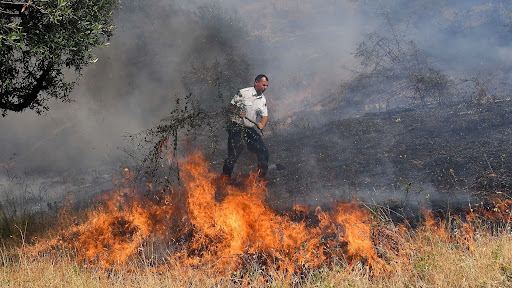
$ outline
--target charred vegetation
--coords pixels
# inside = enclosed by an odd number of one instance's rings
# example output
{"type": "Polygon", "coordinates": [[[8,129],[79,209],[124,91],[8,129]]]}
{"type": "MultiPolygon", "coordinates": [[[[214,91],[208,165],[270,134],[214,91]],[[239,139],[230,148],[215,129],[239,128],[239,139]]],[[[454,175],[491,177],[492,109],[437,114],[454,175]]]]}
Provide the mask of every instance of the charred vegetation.
{"type": "MultiPolygon", "coordinates": [[[[415,194],[431,198],[429,202],[442,202],[442,197],[434,199],[436,193],[445,197],[464,195],[464,205],[477,196],[493,197],[499,195],[511,197],[512,179],[509,172],[512,168],[510,135],[512,104],[509,100],[494,103],[476,104],[462,104],[424,109],[397,109],[384,112],[370,113],[354,118],[331,121],[324,125],[301,131],[297,129],[286,130],[270,135],[268,140],[272,155],[272,162],[284,164],[288,169],[271,173],[272,181],[277,182],[268,188],[275,193],[284,193],[275,197],[281,199],[309,199],[316,196],[324,200],[327,195],[331,196],[331,201],[356,197],[400,202],[406,205],[408,195],[415,194]],[[318,191],[323,191],[324,195],[317,195],[318,191]]],[[[412,195],[412,199],[418,200],[417,196],[412,195]]]]}

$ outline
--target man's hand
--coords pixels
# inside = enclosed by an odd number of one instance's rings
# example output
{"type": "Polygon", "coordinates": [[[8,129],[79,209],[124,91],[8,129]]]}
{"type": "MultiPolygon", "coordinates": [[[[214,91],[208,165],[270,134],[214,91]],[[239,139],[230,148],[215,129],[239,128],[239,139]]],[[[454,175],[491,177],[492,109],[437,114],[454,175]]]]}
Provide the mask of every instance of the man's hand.
{"type": "Polygon", "coordinates": [[[256,124],[259,129],[262,130],[263,130],[266,125],[268,121],[268,116],[265,116],[261,118],[261,122],[256,124]]]}
{"type": "Polygon", "coordinates": [[[246,117],[243,118],[245,119],[253,124],[257,126],[260,131],[264,131],[263,130],[268,120],[268,116],[263,116],[260,123],[256,123],[256,122],[246,117]]]}

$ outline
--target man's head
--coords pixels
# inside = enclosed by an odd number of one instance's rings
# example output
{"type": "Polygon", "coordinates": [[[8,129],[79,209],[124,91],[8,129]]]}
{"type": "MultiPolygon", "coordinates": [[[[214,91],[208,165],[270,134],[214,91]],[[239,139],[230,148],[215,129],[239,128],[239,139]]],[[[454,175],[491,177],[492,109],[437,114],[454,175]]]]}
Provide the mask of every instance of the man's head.
{"type": "Polygon", "coordinates": [[[257,95],[261,95],[267,88],[269,83],[268,78],[266,75],[260,74],[255,79],[254,87],[257,93],[257,95]]]}

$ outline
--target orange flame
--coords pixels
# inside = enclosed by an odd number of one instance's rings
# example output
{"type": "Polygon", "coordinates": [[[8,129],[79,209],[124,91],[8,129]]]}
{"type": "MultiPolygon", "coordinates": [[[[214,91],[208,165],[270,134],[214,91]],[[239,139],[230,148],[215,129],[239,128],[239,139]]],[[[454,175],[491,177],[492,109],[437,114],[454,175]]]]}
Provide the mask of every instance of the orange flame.
{"type": "Polygon", "coordinates": [[[492,208],[485,209],[484,207],[477,209],[476,213],[470,213],[473,218],[478,215],[490,220],[495,221],[506,223],[512,223],[512,200],[508,199],[504,201],[500,199],[496,198],[493,202],[492,208]]]}
{"type": "Polygon", "coordinates": [[[337,204],[330,211],[324,211],[320,208],[313,209],[305,206],[296,206],[289,213],[277,213],[269,207],[265,200],[268,192],[263,181],[254,173],[241,185],[228,185],[219,188],[219,182],[214,174],[208,171],[208,165],[201,153],[196,153],[183,161],[182,177],[183,186],[158,201],[150,201],[146,198],[138,197],[136,191],[125,182],[132,182],[133,176],[126,168],[124,184],[105,198],[105,204],[89,213],[89,220],[81,225],[70,228],[52,241],[51,246],[63,245],[77,250],[79,258],[106,268],[120,267],[140,252],[150,237],[172,242],[172,239],[184,239],[174,256],[185,264],[196,266],[208,265],[217,271],[229,273],[248,264],[256,264],[265,268],[286,273],[299,273],[326,265],[347,264],[352,268],[358,263],[373,275],[390,271],[390,253],[385,261],[378,257],[375,245],[376,240],[393,245],[401,241],[382,232],[375,233],[369,213],[353,202],[337,204]],[[226,197],[221,201],[216,199],[215,195],[220,188],[226,197]],[[178,195],[185,195],[183,200],[178,195]]]}
{"type": "MultiPolygon", "coordinates": [[[[85,223],[68,228],[56,239],[51,240],[49,248],[66,247],[77,251],[78,259],[108,269],[121,267],[136,256],[143,252],[150,239],[161,239],[165,243],[177,243],[171,257],[181,263],[198,267],[206,266],[222,275],[252,265],[287,275],[299,274],[322,267],[341,264],[350,267],[362,267],[373,276],[385,275],[393,270],[406,267],[413,255],[405,226],[389,226],[372,220],[371,214],[354,202],[338,204],[328,211],[297,205],[288,213],[277,213],[265,202],[268,192],[264,183],[255,173],[250,175],[243,184],[227,185],[207,169],[208,165],[201,153],[196,153],[181,162],[183,186],[175,189],[168,195],[152,198],[139,196],[134,186],[134,175],[125,168],[123,183],[103,199],[104,204],[95,210],[91,210],[85,223]],[[219,189],[225,197],[221,201],[215,197],[219,189]]],[[[449,241],[464,249],[472,249],[475,229],[472,225],[480,215],[498,221],[511,222],[512,201],[496,200],[495,209],[475,209],[468,213],[464,222],[456,216],[443,220],[436,219],[431,211],[424,211],[425,221],[423,227],[429,235],[435,235],[444,241],[449,241]]],[[[43,245],[35,250],[47,250],[48,246],[43,245]]],[[[149,192],[154,192],[152,186],[148,185],[149,192]]]]}
{"type": "MultiPolygon", "coordinates": [[[[187,159],[183,177],[189,197],[188,204],[190,220],[198,232],[194,238],[188,255],[189,263],[195,264],[204,263],[215,263],[222,268],[234,268],[239,263],[235,260],[245,254],[265,254],[270,265],[293,272],[306,267],[318,267],[323,264],[328,264],[334,258],[345,259],[350,265],[362,260],[371,267],[381,266],[385,263],[378,258],[372,244],[370,218],[368,214],[354,203],[338,204],[333,211],[325,212],[318,208],[314,213],[321,223],[316,227],[307,227],[305,222],[293,221],[290,216],[277,215],[265,202],[266,189],[264,183],[254,173],[249,177],[242,188],[227,186],[227,196],[221,203],[215,200],[214,174],[210,173],[202,155],[198,153],[187,159]]],[[[309,213],[309,209],[305,207],[295,207],[294,213],[309,213]]]]}

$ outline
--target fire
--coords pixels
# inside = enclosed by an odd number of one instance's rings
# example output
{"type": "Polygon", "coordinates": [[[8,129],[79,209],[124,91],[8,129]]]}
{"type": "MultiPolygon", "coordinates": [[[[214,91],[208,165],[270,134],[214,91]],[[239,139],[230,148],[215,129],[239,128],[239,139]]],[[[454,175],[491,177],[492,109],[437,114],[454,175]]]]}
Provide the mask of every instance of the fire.
{"type": "Polygon", "coordinates": [[[91,263],[97,263],[104,268],[108,268],[125,263],[141,248],[145,240],[151,235],[164,235],[167,228],[162,221],[172,210],[172,206],[164,205],[163,206],[134,201],[126,203],[118,197],[111,197],[104,206],[95,211],[90,212],[88,221],[80,226],[73,227],[66,231],[58,238],[53,240],[51,246],[70,246],[78,251],[79,258],[91,263]]]}
{"type": "MultiPolygon", "coordinates": [[[[337,258],[345,260],[350,265],[363,261],[372,269],[385,265],[377,256],[372,244],[370,216],[354,203],[340,204],[331,211],[325,212],[318,208],[313,215],[319,219],[319,224],[309,228],[304,221],[293,221],[290,215],[278,215],[265,202],[266,189],[264,183],[254,174],[248,178],[242,188],[227,186],[227,196],[221,203],[215,200],[214,174],[210,173],[201,154],[194,154],[186,163],[183,177],[189,197],[188,202],[190,220],[197,232],[187,255],[191,264],[208,263],[216,263],[222,269],[232,269],[238,266],[241,255],[263,255],[267,257],[267,261],[272,267],[294,272],[327,264],[337,258]],[[197,253],[197,251],[208,251],[205,253],[197,253]]],[[[289,214],[293,215],[311,213],[307,207],[297,207],[289,214]]]]}
{"type": "MultiPolygon", "coordinates": [[[[36,253],[57,247],[67,247],[78,251],[78,258],[92,264],[98,264],[104,268],[109,268],[126,263],[132,256],[136,254],[150,235],[160,237],[166,233],[168,217],[174,208],[166,198],[158,204],[148,201],[142,197],[137,196],[136,191],[131,187],[127,187],[133,179],[133,174],[127,168],[123,169],[124,179],[122,184],[109,194],[103,197],[102,205],[89,211],[87,220],[84,224],[65,228],[59,236],[48,243],[35,247],[36,253]]],[[[64,211],[59,214],[62,219],[68,217],[69,207],[64,207],[64,211]]],[[[67,223],[71,222],[61,219],[62,223],[67,223]]]]}
{"type": "MultiPolygon", "coordinates": [[[[78,260],[108,269],[118,269],[132,262],[157,240],[165,244],[166,256],[150,265],[158,267],[171,261],[189,267],[205,267],[219,275],[228,275],[255,266],[267,272],[279,273],[284,276],[301,275],[322,267],[349,267],[347,271],[363,269],[367,273],[375,277],[387,275],[393,271],[407,268],[414,259],[411,230],[404,225],[388,225],[381,221],[375,221],[368,209],[363,209],[355,202],[338,204],[327,210],[298,205],[288,212],[276,212],[265,202],[268,192],[264,182],[253,173],[241,184],[227,185],[208,169],[208,164],[201,153],[195,153],[180,163],[183,185],[172,189],[168,194],[162,193],[158,196],[152,185],[145,186],[151,197],[143,197],[141,192],[134,188],[134,176],[127,168],[123,172],[124,178],[115,190],[105,196],[100,206],[90,210],[87,220],[81,225],[69,225],[53,240],[35,247],[37,253],[63,247],[75,251],[78,260]],[[220,191],[223,196],[221,200],[217,195],[220,191]]],[[[461,217],[451,216],[441,220],[435,217],[431,211],[423,211],[425,220],[418,235],[429,235],[456,245],[462,249],[473,249],[477,220],[486,217],[486,221],[511,222],[512,201],[497,200],[493,209],[476,208],[461,217]]]]}
{"type": "Polygon", "coordinates": [[[123,199],[113,198],[108,201],[106,205],[100,209],[91,213],[88,222],[76,228],[71,230],[71,235],[77,235],[76,240],[76,247],[80,252],[80,256],[87,261],[96,260],[104,267],[108,268],[120,263],[124,263],[142,247],[143,241],[147,239],[150,234],[163,235],[166,229],[161,220],[172,211],[172,207],[167,205],[162,206],[135,201],[128,203],[123,203],[123,199]],[[124,205],[124,208],[119,209],[119,205],[124,205]]]}
{"type": "Polygon", "coordinates": [[[493,202],[492,208],[486,209],[482,207],[474,211],[470,211],[473,213],[468,214],[468,217],[472,219],[476,218],[477,216],[481,216],[492,221],[504,223],[512,223],[512,200],[508,199],[504,201],[500,199],[496,198],[493,202]]]}
{"type": "MultiPolygon", "coordinates": [[[[263,181],[253,174],[241,185],[226,185],[220,188],[225,195],[224,200],[215,199],[219,188],[218,176],[208,170],[208,165],[201,153],[196,153],[183,161],[182,170],[183,187],[175,188],[175,192],[158,201],[151,201],[138,195],[133,187],[118,188],[106,197],[102,206],[90,212],[87,222],[63,231],[57,239],[52,240],[51,247],[69,247],[76,250],[80,259],[90,263],[97,263],[106,268],[120,267],[142,251],[149,239],[159,238],[169,243],[174,239],[182,239],[173,257],[187,265],[214,267],[216,271],[229,273],[243,267],[249,261],[265,268],[286,273],[299,273],[326,265],[345,264],[353,266],[360,262],[372,274],[389,270],[389,264],[378,257],[374,244],[376,238],[373,234],[370,214],[354,203],[341,203],[327,211],[300,206],[287,213],[276,213],[265,201],[268,192],[263,181]],[[182,199],[176,195],[185,195],[185,205],[179,203],[182,199]]],[[[126,181],[131,181],[131,173],[125,169],[126,181]]]]}

